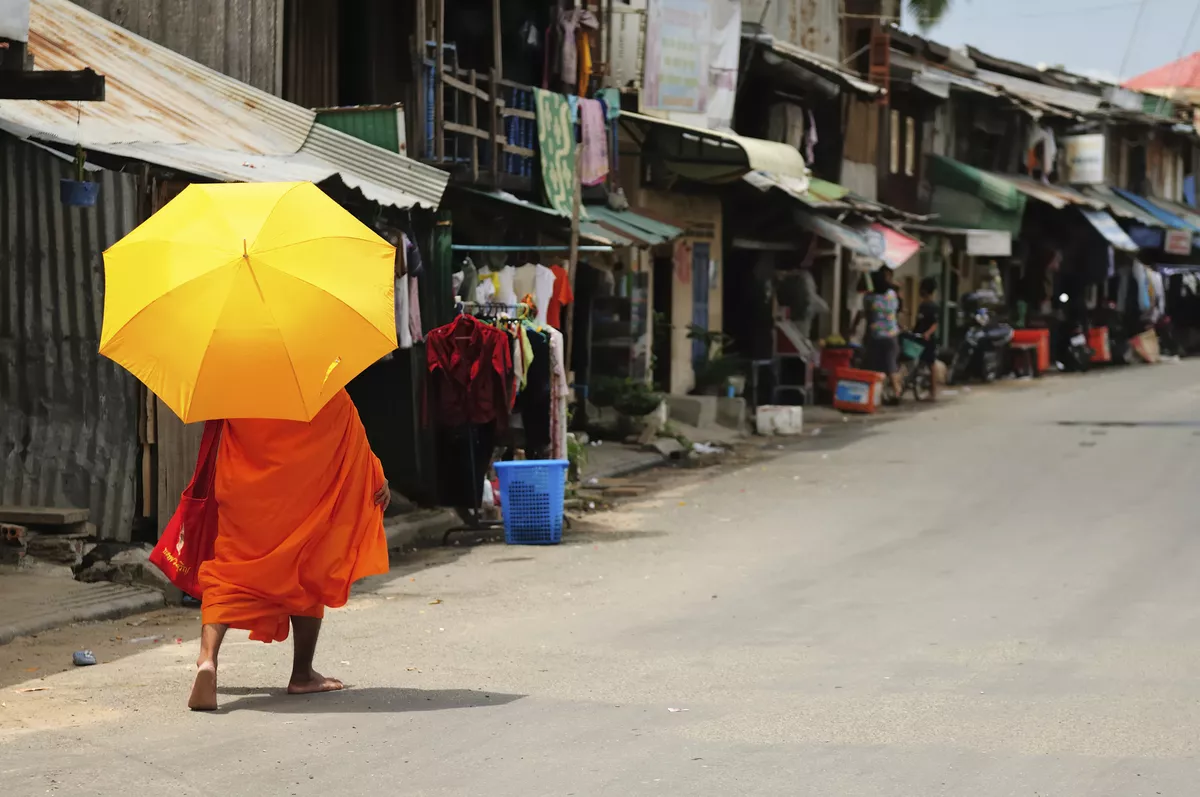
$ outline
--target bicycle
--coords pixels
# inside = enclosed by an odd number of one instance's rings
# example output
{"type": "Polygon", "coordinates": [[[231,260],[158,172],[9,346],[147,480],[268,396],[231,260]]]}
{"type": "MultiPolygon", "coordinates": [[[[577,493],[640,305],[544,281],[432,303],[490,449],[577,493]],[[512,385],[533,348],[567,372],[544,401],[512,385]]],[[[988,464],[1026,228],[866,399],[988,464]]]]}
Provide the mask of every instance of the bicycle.
{"type": "Polygon", "coordinates": [[[895,396],[890,380],[885,380],[883,388],[884,401],[897,400],[911,390],[915,401],[924,402],[932,399],[934,374],[932,367],[924,358],[926,347],[931,344],[924,338],[913,333],[901,333],[900,344],[900,360],[899,364],[902,388],[900,396],[895,396]]]}

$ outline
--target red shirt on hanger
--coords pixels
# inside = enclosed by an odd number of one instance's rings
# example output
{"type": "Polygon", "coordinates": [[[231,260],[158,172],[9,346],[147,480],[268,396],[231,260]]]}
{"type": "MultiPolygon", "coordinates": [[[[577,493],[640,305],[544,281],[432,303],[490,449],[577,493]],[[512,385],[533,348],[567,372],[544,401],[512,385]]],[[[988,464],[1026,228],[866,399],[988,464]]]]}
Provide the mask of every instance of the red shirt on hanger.
{"type": "Polygon", "coordinates": [[[512,388],[513,367],[509,335],[468,315],[462,315],[453,322],[429,332],[426,341],[427,362],[434,393],[433,419],[439,424],[453,426],[471,423],[479,424],[497,421],[499,427],[505,426],[515,398],[512,388]]]}
{"type": "Polygon", "coordinates": [[[548,267],[555,274],[555,279],[552,296],[548,304],[546,319],[551,326],[561,331],[561,315],[562,307],[573,302],[574,298],[570,283],[569,274],[565,268],[558,264],[548,267]]]}

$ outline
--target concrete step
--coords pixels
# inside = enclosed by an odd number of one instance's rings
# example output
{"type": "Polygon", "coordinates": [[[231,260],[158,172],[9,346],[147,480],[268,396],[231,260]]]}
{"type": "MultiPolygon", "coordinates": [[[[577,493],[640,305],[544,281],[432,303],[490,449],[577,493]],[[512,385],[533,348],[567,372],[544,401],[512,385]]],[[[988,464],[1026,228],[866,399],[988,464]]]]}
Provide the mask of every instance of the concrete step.
{"type": "Polygon", "coordinates": [[[162,607],[164,600],[162,593],[156,590],[106,583],[85,584],[66,578],[0,572],[0,644],[5,644],[15,638],[78,622],[107,620],[162,607]]]}

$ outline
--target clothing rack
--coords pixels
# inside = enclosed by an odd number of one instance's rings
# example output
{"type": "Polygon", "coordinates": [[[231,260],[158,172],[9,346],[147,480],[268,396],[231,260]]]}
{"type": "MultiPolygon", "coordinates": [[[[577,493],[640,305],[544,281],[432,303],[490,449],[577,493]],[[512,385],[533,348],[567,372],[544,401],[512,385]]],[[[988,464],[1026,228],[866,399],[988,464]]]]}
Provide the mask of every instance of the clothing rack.
{"type": "MultiPolygon", "coordinates": [[[[465,524],[445,530],[443,537],[443,546],[447,543],[451,535],[456,533],[489,531],[503,528],[503,521],[486,521],[481,519],[482,511],[480,492],[482,486],[472,483],[470,493],[475,498],[473,507],[457,508],[465,524]],[[471,514],[465,516],[463,510],[471,514]]],[[[526,304],[512,304],[491,302],[483,303],[471,301],[456,302],[456,315],[469,314],[478,318],[495,318],[506,312],[515,320],[523,316],[530,306],[526,304]]],[[[473,481],[477,472],[475,458],[476,430],[474,425],[468,424],[468,467],[473,481]]]]}

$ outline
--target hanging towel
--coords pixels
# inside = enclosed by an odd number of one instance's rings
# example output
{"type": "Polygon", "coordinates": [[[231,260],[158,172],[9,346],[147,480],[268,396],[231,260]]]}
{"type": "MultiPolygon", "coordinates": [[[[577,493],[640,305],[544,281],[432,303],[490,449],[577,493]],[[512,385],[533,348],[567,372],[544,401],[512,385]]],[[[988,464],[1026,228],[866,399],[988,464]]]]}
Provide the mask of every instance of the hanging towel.
{"type": "Polygon", "coordinates": [[[582,146],[581,150],[582,164],[581,183],[586,186],[598,185],[604,181],[609,171],[608,154],[607,126],[603,104],[597,100],[580,99],[580,115],[582,127],[582,146]]]}
{"type": "Polygon", "coordinates": [[[411,349],[413,344],[410,330],[409,305],[410,295],[407,289],[406,278],[402,276],[395,279],[394,292],[395,317],[398,347],[402,349],[411,349]]]}
{"type": "Polygon", "coordinates": [[[811,110],[807,111],[807,127],[804,138],[805,148],[805,156],[807,163],[810,167],[814,163],[815,157],[815,147],[819,141],[815,118],[811,110]]]}
{"type": "Polygon", "coordinates": [[[424,336],[420,308],[419,277],[410,272],[407,288],[409,296],[408,305],[408,318],[411,341],[415,343],[420,343],[424,341],[424,336]]]}

